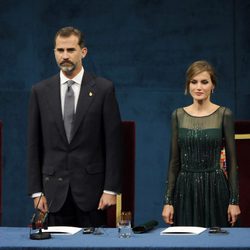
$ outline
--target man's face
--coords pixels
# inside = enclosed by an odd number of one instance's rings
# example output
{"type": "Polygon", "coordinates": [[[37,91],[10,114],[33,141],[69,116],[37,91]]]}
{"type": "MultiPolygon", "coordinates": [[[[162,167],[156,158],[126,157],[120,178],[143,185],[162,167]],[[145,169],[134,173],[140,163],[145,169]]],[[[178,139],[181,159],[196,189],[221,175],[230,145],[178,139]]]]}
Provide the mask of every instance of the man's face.
{"type": "Polygon", "coordinates": [[[56,39],[56,43],[54,51],[56,60],[58,65],[63,72],[66,76],[71,76],[73,77],[80,72],[82,65],[82,59],[86,56],[87,52],[87,48],[86,47],[82,48],[79,46],[78,41],[78,37],[74,35],[69,36],[71,37],[64,37],[58,36],[56,39]]]}

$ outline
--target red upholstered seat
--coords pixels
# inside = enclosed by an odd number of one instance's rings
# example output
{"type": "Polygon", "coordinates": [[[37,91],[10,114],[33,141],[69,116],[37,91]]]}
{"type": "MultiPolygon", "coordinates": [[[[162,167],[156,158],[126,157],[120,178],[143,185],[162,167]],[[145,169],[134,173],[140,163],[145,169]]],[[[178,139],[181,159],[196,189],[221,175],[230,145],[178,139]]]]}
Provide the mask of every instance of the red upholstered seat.
{"type": "Polygon", "coordinates": [[[132,211],[132,223],[133,225],[134,207],[134,202],[135,196],[134,198],[135,180],[135,121],[122,121],[122,128],[123,158],[123,162],[122,195],[117,198],[117,205],[109,208],[107,212],[107,227],[116,227],[121,211],[132,211]]]}
{"type": "Polygon", "coordinates": [[[250,171],[250,156],[249,158],[250,150],[250,121],[236,121],[235,124],[236,143],[237,153],[237,157],[239,169],[239,180],[240,202],[241,214],[240,221],[240,226],[245,227],[250,227],[250,171]]]}

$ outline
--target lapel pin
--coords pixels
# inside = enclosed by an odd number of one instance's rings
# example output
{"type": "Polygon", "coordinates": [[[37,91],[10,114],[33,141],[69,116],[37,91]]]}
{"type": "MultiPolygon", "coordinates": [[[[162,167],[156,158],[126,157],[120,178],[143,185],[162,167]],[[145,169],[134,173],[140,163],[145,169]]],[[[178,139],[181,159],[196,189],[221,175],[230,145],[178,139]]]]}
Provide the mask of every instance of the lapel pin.
{"type": "Polygon", "coordinates": [[[89,95],[90,97],[94,95],[93,94],[92,92],[89,92],[89,95]]]}

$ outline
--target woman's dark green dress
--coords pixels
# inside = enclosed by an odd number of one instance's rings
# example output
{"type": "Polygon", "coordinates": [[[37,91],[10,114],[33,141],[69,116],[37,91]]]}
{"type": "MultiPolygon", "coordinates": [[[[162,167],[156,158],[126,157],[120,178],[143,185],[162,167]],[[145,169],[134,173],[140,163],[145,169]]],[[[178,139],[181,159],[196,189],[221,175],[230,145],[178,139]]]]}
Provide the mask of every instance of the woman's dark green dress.
{"type": "Polygon", "coordinates": [[[234,124],[232,112],[227,108],[223,107],[219,107],[215,112],[208,116],[199,117],[191,116],[182,108],[175,110],[172,115],[172,133],[170,159],[168,171],[167,189],[165,196],[165,204],[169,204],[174,206],[174,225],[187,226],[201,226],[206,227],[217,226],[224,227],[228,226],[227,208],[229,204],[239,204],[237,165],[236,159],[234,135],[234,124]],[[221,168],[220,163],[221,148],[225,144],[226,154],[227,176],[221,168]]]}

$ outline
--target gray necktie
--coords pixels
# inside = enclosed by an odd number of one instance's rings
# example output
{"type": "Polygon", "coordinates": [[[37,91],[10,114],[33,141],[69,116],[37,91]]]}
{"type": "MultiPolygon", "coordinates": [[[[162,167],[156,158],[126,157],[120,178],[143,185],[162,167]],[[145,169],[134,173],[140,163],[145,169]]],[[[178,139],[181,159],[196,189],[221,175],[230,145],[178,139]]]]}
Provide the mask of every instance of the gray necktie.
{"type": "Polygon", "coordinates": [[[68,81],[67,82],[67,89],[65,94],[64,111],[64,124],[65,130],[67,137],[69,143],[71,140],[71,131],[73,126],[74,116],[74,90],[73,92],[72,86],[75,82],[71,80],[70,80],[68,81]]]}

